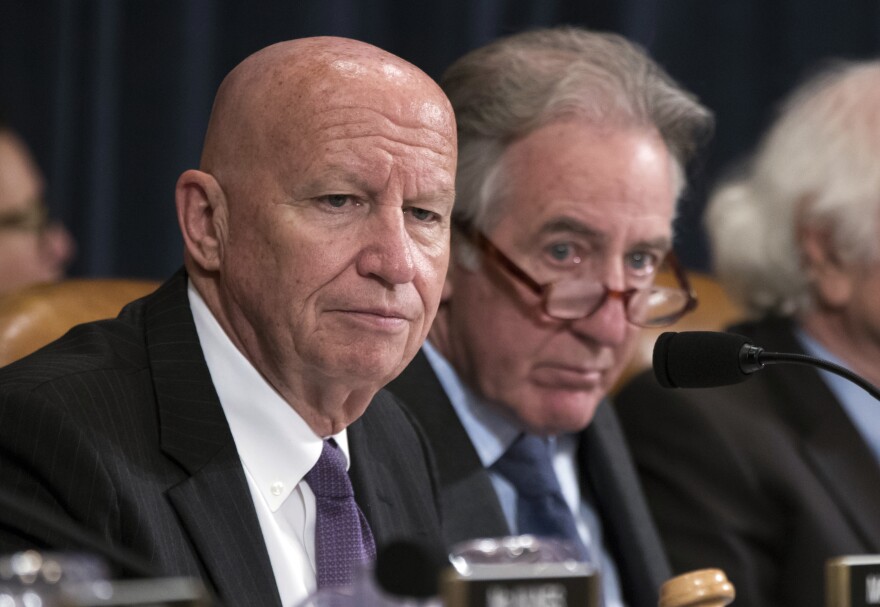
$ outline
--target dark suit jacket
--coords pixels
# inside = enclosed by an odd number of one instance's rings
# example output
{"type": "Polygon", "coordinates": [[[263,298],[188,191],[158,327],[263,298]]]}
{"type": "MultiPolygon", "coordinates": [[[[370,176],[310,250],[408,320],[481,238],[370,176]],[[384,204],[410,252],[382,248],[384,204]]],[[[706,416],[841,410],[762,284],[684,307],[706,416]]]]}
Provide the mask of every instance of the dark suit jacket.
{"type": "MultiPolygon", "coordinates": [[[[619,568],[624,597],[630,607],[653,607],[657,605],[659,587],[669,576],[669,567],[637,481],[635,470],[613,411],[608,404],[601,404],[593,421],[581,435],[578,459],[584,493],[591,495],[602,521],[606,543],[619,568]]],[[[441,511],[445,538],[449,546],[462,540],[508,535],[510,531],[488,473],[484,468],[463,426],[424,354],[420,352],[405,371],[387,387],[404,402],[424,430],[434,454],[440,481],[441,511]]]]}
{"type": "MultiPolygon", "coordinates": [[[[152,295],[128,305],[117,319],[81,325],[41,351],[0,371],[0,486],[26,504],[48,509],[55,518],[87,529],[104,539],[144,555],[165,575],[201,575],[227,605],[280,605],[273,573],[241,462],[203,357],[186,296],[184,272],[180,272],[152,295]]],[[[406,414],[388,393],[382,392],[348,431],[353,464],[350,473],[358,502],[370,523],[379,548],[393,539],[409,538],[440,551],[442,547],[427,450],[406,414]]],[[[71,549],[70,541],[39,524],[0,512],[0,553],[32,545],[71,549]]]]}
{"type": "MultiPolygon", "coordinates": [[[[809,367],[776,365],[767,367],[742,384],[722,388],[691,390],[663,390],[649,374],[638,377],[615,400],[642,477],[643,484],[675,570],[682,571],[710,566],[723,568],[736,587],[736,605],[760,606],[819,607],[824,605],[824,565],[827,558],[837,555],[880,552],[880,468],[846,414],[816,371],[809,367]]],[[[788,320],[771,319],[734,328],[768,351],[802,352],[788,320]]]]}

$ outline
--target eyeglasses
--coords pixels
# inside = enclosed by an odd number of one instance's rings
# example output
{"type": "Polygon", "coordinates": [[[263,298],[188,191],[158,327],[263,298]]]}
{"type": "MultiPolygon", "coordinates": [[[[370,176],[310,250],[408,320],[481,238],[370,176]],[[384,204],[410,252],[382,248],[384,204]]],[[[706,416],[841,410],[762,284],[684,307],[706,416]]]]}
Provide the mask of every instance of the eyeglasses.
{"type": "Polygon", "coordinates": [[[642,328],[663,327],[671,324],[697,307],[697,298],[682,267],[673,252],[669,252],[663,261],[652,285],[644,288],[634,288],[621,291],[611,289],[599,282],[591,282],[583,280],[564,280],[543,284],[538,282],[500,250],[481,232],[456,223],[458,230],[487,257],[491,259],[541,299],[543,310],[549,316],[558,320],[570,321],[592,316],[609,298],[622,300],[627,320],[631,323],[642,328]]]}
{"type": "Polygon", "coordinates": [[[37,200],[28,205],[26,209],[3,212],[0,212],[0,231],[8,230],[40,232],[45,228],[48,223],[48,212],[46,207],[42,200],[37,200]]]}

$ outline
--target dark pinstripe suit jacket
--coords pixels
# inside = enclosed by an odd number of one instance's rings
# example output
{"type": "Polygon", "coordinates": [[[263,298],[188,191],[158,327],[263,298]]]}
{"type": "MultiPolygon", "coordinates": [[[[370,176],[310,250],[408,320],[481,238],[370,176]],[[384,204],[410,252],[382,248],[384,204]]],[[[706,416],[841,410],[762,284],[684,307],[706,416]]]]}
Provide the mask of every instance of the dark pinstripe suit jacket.
{"type": "MultiPolygon", "coordinates": [[[[625,600],[632,607],[653,607],[657,606],[659,586],[670,576],[670,568],[637,479],[635,469],[614,412],[609,404],[604,403],[598,408],[595,418],[581,436],[578,459],[581,482],[586,494],[591,495],[602,521],[605,541],[618,566],[625,600]]],[[[424,430],[433,451],[441,487],[441,508],[447,545],[469,539],[508,535],[509,529],[491,481],[452,405],[424,354],[420,351],[403,373],[387,387],[402,400],[424,430]]]]}
{"type": "MultiPolygon", "coordinates": [[[[201,575],[227,606],[280,605],[272,570],[241,463],[200,348],[185,292],[185,274],[180,272],[153,294],[126,307],[117,319],[82,325],[35,354],[0,371],[0,487],[27,504],[46,508],[57,517],[88,529],[104,539],[144,555],[165,575],[201,575]]],[[[404,412],[389,394],[382,391],[348,431],[353,462],[351,473],[357,499],[372,527],[379,547],[394,539],[407,538],[439,550],[441,545],[433,482],[423,442],[404,412]]],[[[0,512],[0,553],[32,545],[57,548],[76,548],[42,525],[0,512]]]]}

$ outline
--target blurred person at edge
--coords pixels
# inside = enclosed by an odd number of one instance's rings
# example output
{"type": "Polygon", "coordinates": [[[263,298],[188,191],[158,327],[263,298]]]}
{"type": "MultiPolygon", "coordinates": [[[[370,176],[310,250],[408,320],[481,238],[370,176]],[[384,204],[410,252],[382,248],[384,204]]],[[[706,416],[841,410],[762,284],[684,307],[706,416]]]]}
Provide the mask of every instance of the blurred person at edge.
{"type": "Polygon", "coordinates": [[[74,242],[67,230],[58,222],[49,221],[43,197],[45,184],[39,169],[26,145],[21,138],[0,120],[0,296],[32,284],[59,280],[63,275],[75,252],[74,242]]]}
{"type": "MultiPolygon", "coordinates": [[[[841,377],[807,366],[770,366],[740,385],[700,390],[663,390],[650,374],[639,377],[615,399],[654,514],[674,568],[679,571],[710,566],[723,568],[736,588],[737,603],[754,607],[821,607],[824,603],[824,562],[832,556],[880,552],[880,406],[869,394],[841,377]]],[[[727,291],[751,313],[747,322],[728,328],[770,351],[808,354],[836,362],[880,386],[880,61],[829,65],[794,92],[748,163],[714,191],[705,216],[717,273],[727,291]]]]}
{"type": "Polygon", "coordinates": [[[389,388],[404,401],[426,430],[438,461],[445,535],[449,546],[466,539],[530,531],[552,517],[526,516],[529,487],[516,488],[499,469],[519,444],[533,444],[542,452],[543,476],[559,486],[554,498],[568,522],[566,536],[601,573],[605,606],[655,607],[658,589],[670,570],[643,498],[615,414],[605,398],[631,356],[640,326],[665,324],[684,314],[691,302],[686,284],[658,291],[651,286],[663,263],[673,264],[671,226],[677,200],[685,184],[685,163],[711,129],[712,115],[636,46],[616,35],[565,27],[520,33],[494,42],[460,58],[440,80],[456,111],[460,149],[451,262],[440,309],[423,350],[389,388]]]}

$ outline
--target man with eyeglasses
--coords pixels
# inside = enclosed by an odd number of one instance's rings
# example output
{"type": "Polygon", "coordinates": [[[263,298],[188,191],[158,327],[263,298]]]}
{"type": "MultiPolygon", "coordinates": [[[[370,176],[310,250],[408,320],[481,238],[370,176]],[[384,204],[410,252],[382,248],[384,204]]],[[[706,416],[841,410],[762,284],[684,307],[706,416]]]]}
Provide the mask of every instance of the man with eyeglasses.
{"type": "Polygon", "coordinates": [[[671,227],[676,201],[684,186],[684,165],[711,127],[712,116],[636,47],[618,36],[562,27],[514,35],[467,54],[448,69],[441,83],[456,112],[460,148],[453,236],[453,253],[440,310],[422,352],[390,387],[407,405],[429,436],[440,475],[444,530],[449,547],[468,539],[526,533],[563,539],[574,555],[593,564],[601,574],[603,605],[655,606],[659,586],[671,573],[636,479],[632,463],[607,395],[632,353],[640,327],[668,325],[695,306],[694,296],[673,256],[671,227]]]}
{"type": "Polygon", "coordinates": [[[42,176],[27,147],[19,137],[0,122],[0,296],[34,283],[55,281],[61,278],[74,253],[73,239],[59,223],[50,223],[42,198],[44,186],[42,176]]]}

